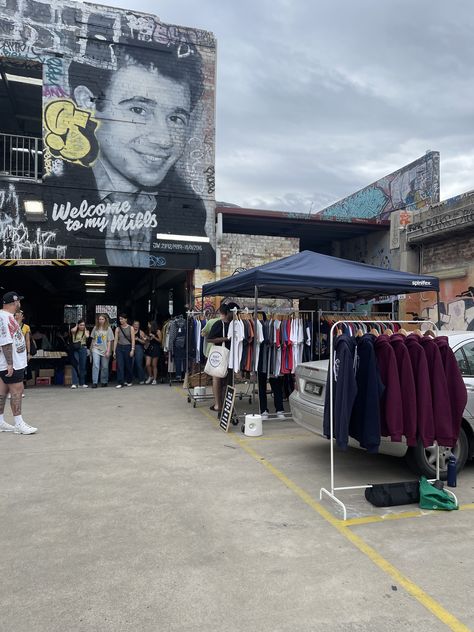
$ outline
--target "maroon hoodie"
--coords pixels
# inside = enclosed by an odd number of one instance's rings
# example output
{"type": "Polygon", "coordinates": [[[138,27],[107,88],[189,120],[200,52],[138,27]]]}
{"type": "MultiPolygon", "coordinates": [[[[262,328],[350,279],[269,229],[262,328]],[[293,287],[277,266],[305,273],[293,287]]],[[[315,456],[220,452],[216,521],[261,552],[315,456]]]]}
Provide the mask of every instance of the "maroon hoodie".
{"type": "Polygon", "coordinates": [[[427,360],[431,383],[432,393],[433,414],[435,430],[435,438],[439,445],[451,447],[455,446],[450,397],[446,377],[439,348],[432,336],[420,338],[420,342],[424,349],[427,360]]]}
{"type": "Polygon", "coordinates": [[[406,344],[410,357],[415,383],[417,397],[413,405],[416,409],[417,413],[417,434],[420,438],[424,447],[428,447],[434,444],[435,435],[430,378],[427,359],[425,354],[424,349],[420,343],[421,338],[416,334],[411,334],[406,337],[406,344]]]}
{"type": "Polygon", "coordinates": [[[444,336],[440,336],[434,339],[440,351],[442,361],[447,382],[448,390],[450,398],[452,423],[452,435],[455,442],[458,439],[464,410],[468,399],[466,387],[460,370],[453,351],[449,345],[448,337],[444,336]]]}
{"type": "Polygon", "coordinates": [[[402,397],[403,423],[403,433],[407,441],[408,446],[416,446],[417,442],[417,419],[416,400],[416,390],[414,377],[409,353],[405,343],[406,337],[401,334],[395,334],[390,337],[390,343],[394,351],[397,363],[400,386],[402,397]]]}
{"type": "Polygon", "coordinates": [[[397,362],[394,351],[390,343],[390,337],[387,335],[379,335],[374,342],[374,347],[376,358],[381,380],[385,387],[380,403],[381,405],[381,432],[382,436],[390,436],[392,441],[399,442],[402,440],[403,430],[403,419],[402,400],[397,362]]]}

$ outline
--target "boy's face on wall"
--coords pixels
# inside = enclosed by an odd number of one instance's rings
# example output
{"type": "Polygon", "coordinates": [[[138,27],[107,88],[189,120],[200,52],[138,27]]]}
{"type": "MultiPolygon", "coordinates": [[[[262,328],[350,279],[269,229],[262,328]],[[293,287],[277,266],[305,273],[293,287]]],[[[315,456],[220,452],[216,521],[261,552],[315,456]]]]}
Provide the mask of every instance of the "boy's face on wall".
{"type": "Polygon", "coordinates": [[[95,116],[100,122],[96,133],[100,150],[99,156],[107,168],[118,173],[141,188],[151,188],[158,187],[168,172],[183,154],[188,137],[191,109],[190,91],[188,84],[177,82],[160,74],[157,69],[147,69],[141,66],[128,66],[118,70],[107,88],[102,110],[96,112],[95,116]]]}

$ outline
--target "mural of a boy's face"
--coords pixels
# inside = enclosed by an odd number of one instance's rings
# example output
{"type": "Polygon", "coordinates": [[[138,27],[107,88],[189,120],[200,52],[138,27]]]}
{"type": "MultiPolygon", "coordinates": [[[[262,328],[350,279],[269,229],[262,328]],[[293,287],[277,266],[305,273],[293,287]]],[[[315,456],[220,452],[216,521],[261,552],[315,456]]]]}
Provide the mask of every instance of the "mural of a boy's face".
{"type": "MultiPolygon", "coordinates": [[[[102,109],[93,113],[99,124],[96,134],[99,145],[99,157],[109,170],[117,172],[133,184],[143,188],[157,187],[182,155],[188,138],[191,110],[191,99],[189,86],[166,77],[156,69],[130,65],[117,70],[105,92],[102,109]]],[[[90,102],[92,96],[88,88],[79,85],[74,92],[76,100],[80,103],[90,102]]]]}

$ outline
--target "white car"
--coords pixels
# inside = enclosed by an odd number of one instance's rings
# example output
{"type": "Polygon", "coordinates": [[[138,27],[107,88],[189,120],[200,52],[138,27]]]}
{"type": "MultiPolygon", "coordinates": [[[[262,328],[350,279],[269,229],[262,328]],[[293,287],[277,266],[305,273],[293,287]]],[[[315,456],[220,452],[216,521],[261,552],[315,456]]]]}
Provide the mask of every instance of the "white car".
{"type": "MultiPolygon", "coordinates": [[[[448,458],[453,453],[457,459],[458,471],[464,467],[468,459],[474,458],[474,331],[448,334],[449,344],[453,350],[465,382],[468,394],[468,401],[464,413],[459,440],[454,448],[441,447],[440,452],[440,468],[445,478],[448,458]]],[[[290,406],[294,421],[299,425],[316,434],[323,436],[323,419],[328,367],[328,359],[300,364],[296,370],[295,390],[290,397],[290,406]]],[[[418,474],[423,474],[431,478],[435,477],[436,452],[434,447],[424,449],[420,441],[417,447],[410,448],[404,443],[394,443],[388,438],[382,437],[379,453],[406,458],[411,468],[418,474]]],[[[350,439],[349,446],[361,448],[356,440],[350,439]]]]}

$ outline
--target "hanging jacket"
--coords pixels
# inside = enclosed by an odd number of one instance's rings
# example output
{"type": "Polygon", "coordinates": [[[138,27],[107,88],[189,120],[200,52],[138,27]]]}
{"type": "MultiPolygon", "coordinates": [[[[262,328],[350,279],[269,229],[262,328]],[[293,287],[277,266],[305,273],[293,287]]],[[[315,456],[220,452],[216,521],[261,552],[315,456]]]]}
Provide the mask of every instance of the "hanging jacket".
{"type": "Polygon", "coordinates": [[[415,334],[411,334],[406,337],[405,343],[408,349],[415,381],[416,393],[416,400],[411,403],[416,408],[417,414],[417,435],[421,440],[424,447],[428,447],[433,445],[435,435],[431,388],[431,383],[426,355],[420,342],[421,338],[415,334]]]}
{"type": "Polygon", "coordinates": [[[381,380],[385,388],[380,401],[381,407],[381,435],[385,437],[390,436],[392,441],[399,442],[402,440],[403,430],[403,416],[402,399],[398,369],[395,353],[390,343],[390,336],[383,334],[375,338],[374,347],[376,358],[381,380]]]}
{"type": "MultiPolygon", "coordinates": [[[[448,337],[444,336],[440,336],[434,339],[434,340],[440,351],[441,358],[447,383],[450,400],[453,446],[457,442],[461,426],[464,411],[468,397],[466,387],[460,370],[453,351],[449,345],[448,337]]],[[[450,444],[445,445],[450,446],[450,444]]]]}
{"type": "Polygon", "coordinates": [[[372,453],[378,452],[381,436],[380,407],[380,399],[384,390],[384,386],[381,380],[376,361],[374,346],[375,335],[365,334],[357,339],[357,351],[356,376],[357,392],[350,421],[350,436],[358,440],[361,446],[372,453]]]}
{"type": "MultiPolygon", "coordinates": [[[[338,447],[344,450],[348,448],[349,426],[353,404],[357,393],[357,387],[354,369],[355,342],[353,338],[345,335],[339,335],[335,341],[333,376],[333,433],[338,447]]],[[[324,414],[324,435],[330,439],[330,377],[328,374],[324,414]]]]}
{"type": "Polygon", "coordinates": [[[416,398],[416,390],[414,376],[409,353],[405,343],[405,337],[401,334],[393,334],[390,338],[390,343],[394,351],[397,363],[398,372],[400,383],[403,419],[403,433],[406,439],[408,446],[413,447],[417,445],[417,421],[416,398]]]}
{"type": "Polygon", "coordinates": [[[446,378],[439,348],[432,337],[421,337],[420,342],[424,349],[428,364],[428,368],[430,377],[433,408],[433,414],[435,434],[435,439],[439,445],[453,447],[455,442],[453,442],[452,419],[450,399],[446,378]]]}

